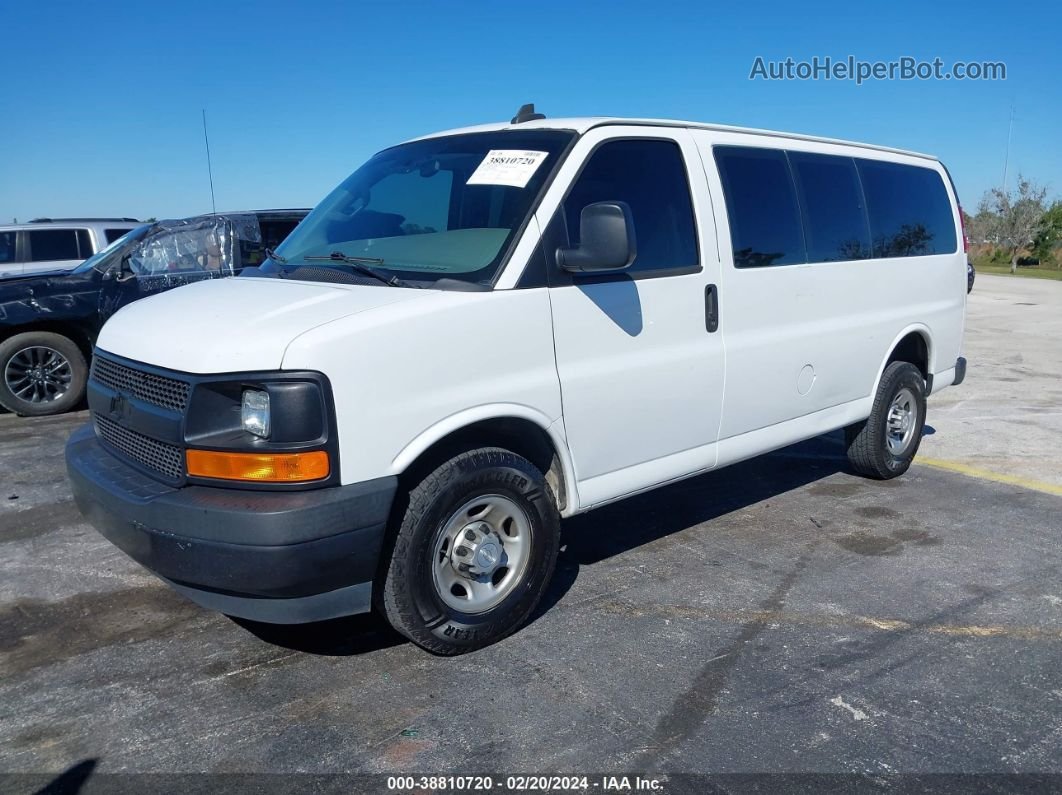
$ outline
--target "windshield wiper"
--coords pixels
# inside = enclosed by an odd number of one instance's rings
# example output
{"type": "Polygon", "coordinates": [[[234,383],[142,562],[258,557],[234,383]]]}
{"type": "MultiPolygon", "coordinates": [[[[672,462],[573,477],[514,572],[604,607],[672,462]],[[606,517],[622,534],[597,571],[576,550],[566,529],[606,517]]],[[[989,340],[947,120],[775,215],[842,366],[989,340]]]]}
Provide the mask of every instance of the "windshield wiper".
{"type": "Polygon", "coordinates": [[[277,262],[281,264],[285,264],[288,262],[287,258],[277,254],[275,252],[273,249],[266,247],[263,252],[266,254],[267,258],[272,259],[277,262]]]}
{"type": "Polygon", "coordinates": [[[326,261],[341,262],[350,266],[352,270],[371,277],[389,286],[411,288],[416,286],[393,275],[389,276],[379,272],[371,266],[384,264],[384,259],[352,256],[334,250],[329,256],[308,256],[303,258],[307,261],[326,261]]]}

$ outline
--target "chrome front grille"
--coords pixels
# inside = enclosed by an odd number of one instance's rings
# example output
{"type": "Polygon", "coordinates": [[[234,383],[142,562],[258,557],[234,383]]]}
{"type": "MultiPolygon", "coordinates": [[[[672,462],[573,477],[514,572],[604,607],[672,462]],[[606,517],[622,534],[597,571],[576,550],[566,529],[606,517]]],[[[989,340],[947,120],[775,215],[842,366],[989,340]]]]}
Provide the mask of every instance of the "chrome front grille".
{"type": "Polygon", "coordinates": [[[181,448],[156,440],[118,424],[98,414],[93,414],[93,421],[97,436],[108,445],[126,457],[159,474],[172,481],[179,481],[184,475],[184,456],[181,448]]]}
{"type": "Polygon", "coordinates": [[[183,412],[187,406],[190,392],[190,384],[184,381],[132,368],[98,355],[93,358],[90,378],[108,388],[157,406],[177,412],[183,412]]]}

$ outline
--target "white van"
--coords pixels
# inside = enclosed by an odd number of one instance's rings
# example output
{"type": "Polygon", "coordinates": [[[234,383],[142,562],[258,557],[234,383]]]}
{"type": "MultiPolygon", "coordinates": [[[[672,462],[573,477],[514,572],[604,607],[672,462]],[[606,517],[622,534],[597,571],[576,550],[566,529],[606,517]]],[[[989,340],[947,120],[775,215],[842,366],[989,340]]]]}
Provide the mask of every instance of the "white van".
{"type": "Polygon", "coordinates": [[[79,508],[111,541],[199,605],[267,623],[306,622],[376,609],[397,629],[429,651],[452,655],[490,644],[520,627],[548,585],[558,551],[561,518],[844,427],[853,469],[875,478],[892,478],[906,471],[920,443],[928,394],[961,381],[966,270],[960,212],[949,176],[937,159],[909,152],[811,137],[694,123],[593,118],[547,120],[526,108],[511,122],[445,132],[382,150],[329,195],[252,276],[204,282],[138,302],[112,317],[100,334],[88,388],[93,423],[70,438],[66,457],[79,508]]]}

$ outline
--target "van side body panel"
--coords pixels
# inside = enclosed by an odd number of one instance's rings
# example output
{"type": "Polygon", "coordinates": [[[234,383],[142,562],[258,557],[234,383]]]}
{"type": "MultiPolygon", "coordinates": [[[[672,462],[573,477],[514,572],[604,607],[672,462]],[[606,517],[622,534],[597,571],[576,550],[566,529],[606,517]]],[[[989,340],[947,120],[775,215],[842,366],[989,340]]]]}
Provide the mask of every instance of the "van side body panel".
{"type": "MultiPolygon", "coordinates": [[[[897,342],[912,331],[925,337],[935,391],[951,383],[960,349],[965,299],[962,253],[735,269],[724,193],[712,154],[714,145],[756,146],[883,160],[933,168],[946,180],[958,228],[957,209],[942,167],[934,160],[837,144],[706,130],[640,129],[617,127],[592,130],[560,170],[492,293],[449,293],[443,300],[395,304],[385,313],[366,313],[333,321],[300,335],[286,350],[284,367],[327,371],[337,395],[366,395],[374,410],[362,414],[356,397],[338,408],[343,484],[402,472],[430,445],[466,424],[506,415],[531,420],[547,431],[559,453],[569,490],[568,515],[866,419],[883,368],[897,342]],[[640,135],[670,137],[696,149],[684,148],[696,215],[703,273],[598,286],[515,289],[525,265],[595,142],[640,135]],[[671,322],[646,303],[654,292],[667,299],[674,315],[695,315],[703,334],[703,290],[706,283],[719,281],[721,345],[701,377],[704,390],[685,384],[681,411],[673,403],[676,373],[665,350],[643,352],[647,363],[657,357],[663,371],[581,396],[578,384],[601,376],[606,363],[622,364],[625,356],[602,335],[611,327],[635,347],[671,322]],[[689,422],[700,401],[714,428],[643,448],[655,428],[689,422]],[[644,428],[627,420],[590,443],[577,442],[586,421],[601,422],[625,406],[645,418],[644,428]],[[611,291],[636,302],[641,326],[624,330],[607,299],[611,291]],[[609,440],[640,453],[615,467],[609,440]],[[358,340],[344,368],[335,368],[335,352],[358,340]],[[563,392],[567,383],[572,410],[564,411],[563,392]],[[437,344],[439,328],[447,329],[446,345],[437,344]],[[584,318],[574,326],[556,315],[584,318]],[[594,316],[606,323],[595,332],[594,316]]],[[[638,370],[639,353],[624,366],[638,370]]],[[[686,358],[697,349],[698,340],[690,340],[686,358]]]]}
{"type": "Polygon", "coordinates": [[[711,148],[719,145],[771,148],[905,163],[937,171],[947,186],[953,213],[957,210],[945,172],[938,162],[899,154],[884,154],[857,147],[695,130],[717,216],[722,254],[722,327],[727,349],[727,372],[721,433],[721,465],[724,457],[722,441],[767,428],[775,431],[756,434],[763,451],[832,429],[800,422],[801,433],[792,433],[782,425],[806,416],[827,417],[830,409],[865,405],[866,413],[839,409],[835,427],[865,418],[884,365],[896,343],[912,329],[924,334],[930,354],[929,372],[946,374],[959,356],[965,303],[965,266],[963,253],[736,268],[721,180],[711,148]]]}

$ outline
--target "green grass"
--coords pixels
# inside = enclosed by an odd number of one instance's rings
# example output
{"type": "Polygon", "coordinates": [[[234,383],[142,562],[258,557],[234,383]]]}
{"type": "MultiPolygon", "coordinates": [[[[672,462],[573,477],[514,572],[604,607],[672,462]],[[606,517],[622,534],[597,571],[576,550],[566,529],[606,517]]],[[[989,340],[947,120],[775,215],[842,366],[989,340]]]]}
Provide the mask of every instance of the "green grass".
{"type": "MultiPolygon", "coordinates": [[[[1062,270],[1052,267],[1019,267],[1015,276],[1045,279],[1062,280],[1062,270]]],[[[987,273],[1011,276],[1009,264],[992,264],[985,262],[979,262],[975,260],[973,264],[978,274],[987,273]]]]}

